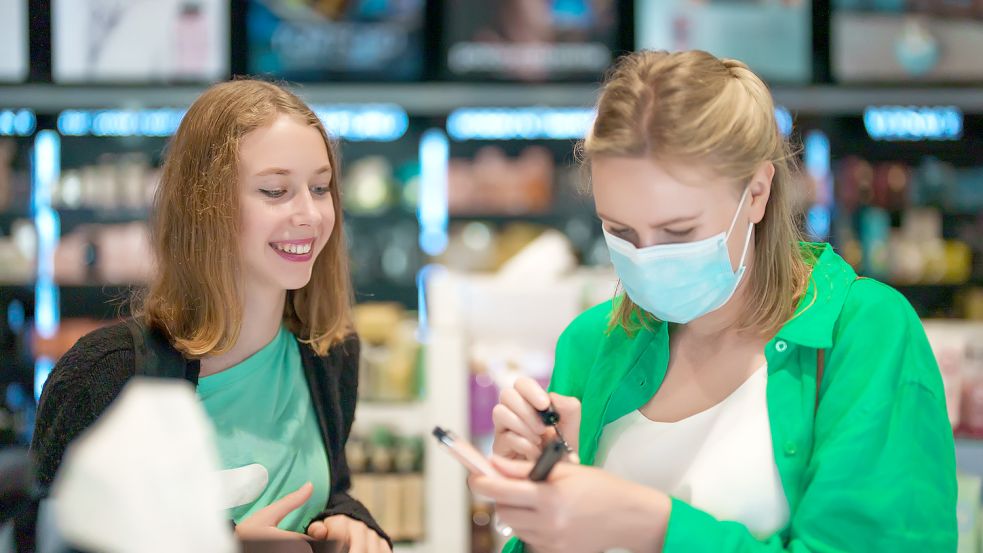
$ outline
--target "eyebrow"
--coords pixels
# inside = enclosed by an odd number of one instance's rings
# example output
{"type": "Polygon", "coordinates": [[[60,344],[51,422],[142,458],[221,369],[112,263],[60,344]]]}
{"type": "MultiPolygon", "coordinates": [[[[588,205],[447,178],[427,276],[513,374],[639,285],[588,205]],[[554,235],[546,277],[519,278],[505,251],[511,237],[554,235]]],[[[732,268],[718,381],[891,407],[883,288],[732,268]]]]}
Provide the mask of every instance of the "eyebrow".
{"type": "MultiPolygon", "coordinates": [[[[697,219],[699,215],[688,215],[679,217],[657,224],[651,225],[651,228],[664,227],[677,223],[691,221],[697,219]]],[[[627,228],[631,228],[631,226],[620,222],[599,212],[597,214],[598,218],[604,219],[614,224],[627,228]]]]}
{"type": "MultiPolygon", "coordinates": [[[[284,175],[289,175],[293,173],[288,169],[276,167],[271,167],[258,172],[255,176],[284,175]]],[[[315,171],[313,175],[320,175],[326,173],[330,173],[332,169],[330,165],[325,165],[315,171]]]]}

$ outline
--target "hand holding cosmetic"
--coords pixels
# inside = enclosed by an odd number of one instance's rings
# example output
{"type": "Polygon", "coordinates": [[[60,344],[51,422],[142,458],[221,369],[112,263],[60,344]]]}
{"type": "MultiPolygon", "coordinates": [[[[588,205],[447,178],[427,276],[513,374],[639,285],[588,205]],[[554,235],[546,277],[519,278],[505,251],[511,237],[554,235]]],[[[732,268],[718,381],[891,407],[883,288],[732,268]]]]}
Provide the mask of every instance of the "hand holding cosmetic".
{"type": "Polygon", "coordinates": [[[492,449],[495,454],[512,459],[534,460],[539,457],[545,444],[555,438],[562,438],[572,451],[576,452],[578,447],[581,412],[580,402],[575,398],[545,391],[532,378],[520,377],[513,388],[502,390],[499,404],[493,409],[493,420],[495,427],[495,436],[492,449]]]}

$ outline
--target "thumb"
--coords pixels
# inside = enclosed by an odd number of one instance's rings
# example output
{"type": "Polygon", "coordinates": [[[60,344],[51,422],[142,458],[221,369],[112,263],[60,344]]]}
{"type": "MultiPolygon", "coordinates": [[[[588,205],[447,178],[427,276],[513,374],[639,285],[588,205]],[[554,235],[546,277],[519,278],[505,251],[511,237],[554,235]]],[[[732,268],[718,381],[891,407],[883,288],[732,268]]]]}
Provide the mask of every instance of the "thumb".
{"type": "Polygon", "coordinates": [[[504,457],[496,455],[492,455],[491,460],[494,467],[499,470],[502,475],[508,478],[519,479],[526,479],[532,469],[533,465],[532,461],[508,459],[504,457]]]}
{"type": "Polygon", "coordinates": [[[576,420],[579,427],[579,423],[581,416],[581,405],[579,400],[574,397],[561,395],[554,392],[550,392],[550,398],[560,417],[560,422],[566,422],[566,420],[576,420]]]}
{"type": "Polygon", "coordinates": [[[313,486],[309,481],[297,490],[288,494],[257,512],[253,517],[259,524],[270,526],[276,526],[289,514],[300,507],[311,497],[313,490],[313,486]]]}
{"type": "Polygon", "coordinates": [[[551,393],[550,398],[560,417],[558,425],[569,445],[574,451],[578,450],[580,426],[581,422],[581,404],[579,400],[574,397],[551,393]]]}

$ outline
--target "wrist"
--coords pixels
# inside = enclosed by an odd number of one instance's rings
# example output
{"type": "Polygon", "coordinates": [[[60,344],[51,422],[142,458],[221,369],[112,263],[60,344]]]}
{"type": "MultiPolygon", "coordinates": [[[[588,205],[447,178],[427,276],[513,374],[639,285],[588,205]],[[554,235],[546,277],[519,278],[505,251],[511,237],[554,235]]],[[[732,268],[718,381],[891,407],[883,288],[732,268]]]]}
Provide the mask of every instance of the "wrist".
{"type": "Polygon", "coordinates": [[[670,497],[661,491],[644,486],[639,485],[628,494],[631,499],[631,506],[625,512],[632,513],[630,521],[631,526],[625,534],[632,537],[631,550],[640,553],[662,553],[672,503],[670,497]]]}

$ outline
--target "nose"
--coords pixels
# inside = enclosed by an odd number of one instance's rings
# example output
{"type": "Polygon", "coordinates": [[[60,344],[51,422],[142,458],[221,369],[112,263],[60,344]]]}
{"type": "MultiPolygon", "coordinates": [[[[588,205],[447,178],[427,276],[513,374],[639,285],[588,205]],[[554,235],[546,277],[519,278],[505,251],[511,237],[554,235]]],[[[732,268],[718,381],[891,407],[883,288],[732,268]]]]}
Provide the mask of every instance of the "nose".
{"type": "Polygon", "coordinates": [[[319,226],[322,220],[322,216],[310,191],[306,187],[301,193],[297,194],[294,198],[293,204],[292,223],[297,226],[308,226],[315,227],[319,226]]]}

